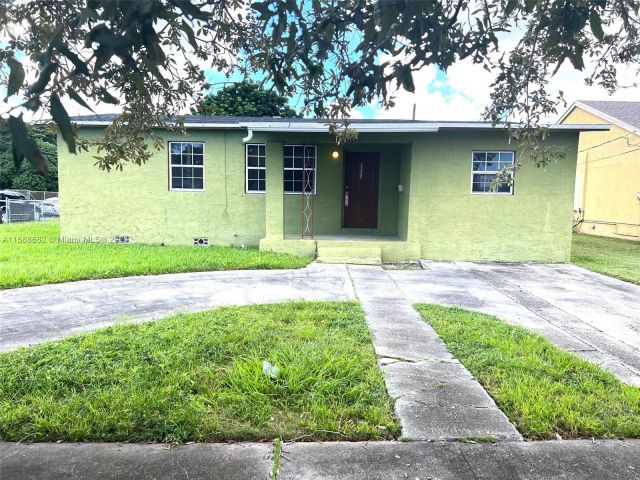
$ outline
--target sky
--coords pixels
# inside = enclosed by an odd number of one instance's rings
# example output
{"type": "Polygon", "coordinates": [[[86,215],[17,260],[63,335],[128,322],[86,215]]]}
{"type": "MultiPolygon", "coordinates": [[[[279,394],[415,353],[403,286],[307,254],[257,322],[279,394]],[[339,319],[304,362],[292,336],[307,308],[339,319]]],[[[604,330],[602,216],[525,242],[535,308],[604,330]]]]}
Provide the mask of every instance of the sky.
{"type": "MultiPolygon", "coordinates": [[[[398,90],[394,93],[395,106],[388,110],[375,103],[359,108],[351,114],[353,118],[407,119],[412,119],[414,103],[416,107],[416,120],[481,120],[483,112],[490,102],[491,84],[495,76],[479,65],[473,65],[469,60],[452,65],[446,73],[434,66],[426,67],[414,74],[415,93],[398,90]]],[[[640,100],[640,87],[621,89],[611,96],[599,86],[587,86],[584,81],[585,72],[575,71],[568,61],[558,72],[549,85],[551,91],[563,91],[568,108],[575,100],[640,100]]],[[[216,89],[222,88],[223,82],[242,80],[238,77],[227,79],[224,75],[213,71],[206,71],[209,83],[215,84],[216,89]]],[[[631,72],[622,72],[621,80],[629,85],[635,80],[631,72]]],[[[557,118],[565,111],[565,107],[559,107],[557,118]]],[[[298,106],[295,98],[290,103],[292,107],[298,106]]],[[[556,121],[557,117],[549,120],[556,121]]]]}

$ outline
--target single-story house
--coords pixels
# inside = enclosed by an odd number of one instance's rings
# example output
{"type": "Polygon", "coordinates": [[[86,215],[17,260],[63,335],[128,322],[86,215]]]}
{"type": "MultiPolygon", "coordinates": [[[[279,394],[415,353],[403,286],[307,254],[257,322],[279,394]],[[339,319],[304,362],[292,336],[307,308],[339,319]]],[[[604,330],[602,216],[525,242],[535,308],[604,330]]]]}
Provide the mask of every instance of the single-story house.
{"type": "Polygon", "coordinates": [[[568,125],[588,123],[593,124],[611,124],[610,130],[585,132],[580,134],[576,179],[574,207],[575,213],[575,229],[581,233],[630,239],[640,239],[640,102],[628,101],[576,101],[560,119],[559,123],[568,125]]]}
{"type": "MultiPolygon", "coordinates": [[[[548,142],[566,150],[566,159],[543,169],[528,163],[516,173],[514,184],[491,191],[491,183],[499,169],[514,162],[520,153],[518,146],[510,143],[504,127],[482,122],[443,122],[392,120],[353,120],[350,126],[359,132],[358,139],[338,147],[324,120],[306,119],[185,116],[186,135],[161,131],[167,148],[156,152],[143,166],[127,165],[123,171],[100,172],[91,153],[70,154],[63,141],[59,141],[59,165],[61,236],[70,241],[83,239],[164,244],[258,246],[262,249],[299,254],[318,254],[320,260],[375,262],[424,258],[433,259],[567,262],[570,257],[573,196],[579,131],[605,129],[609,126],[552,125],[548,142]]],[[[82,138],[97,138],[113,120],[113,114],[73,117],[82,138]]]]}

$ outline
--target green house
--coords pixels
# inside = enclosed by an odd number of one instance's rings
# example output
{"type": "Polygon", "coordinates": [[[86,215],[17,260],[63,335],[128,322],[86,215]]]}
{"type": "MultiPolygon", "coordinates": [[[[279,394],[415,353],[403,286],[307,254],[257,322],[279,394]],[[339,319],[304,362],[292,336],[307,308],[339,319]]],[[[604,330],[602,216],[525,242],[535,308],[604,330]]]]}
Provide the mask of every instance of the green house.
{"type": "MultiPolygon", "coordinates": [[[[358,139],[338,147],[324,120],[185,116],[186,135],[163,131],[166,146],[142,166],[126,165],[123,171],[100,172],[91,153],[70,154],[62,140],[59,145],[61,235],[67,240],[113,241],[165,244],[258,246],[266,250],[303,254],[317,254],[320,261],[357,261],[365,264],[423,258],[433,259],[564,262],[570,258],[573,194],[579,131],[609,128],[595,125],[551,125],[547,142],[564,150],[567,157],[543,169],[527,162],[516,172],[513,184],[490,189],[497,171],[518,161],[518,146],[510,144],[504,127],[481,122],[436,122],[393,120],[353,120],[350,126],[359,132],[358,139]]],[[[74,117],[82,138],[98,138],[113,119],[113,114],[74,117]]]]}

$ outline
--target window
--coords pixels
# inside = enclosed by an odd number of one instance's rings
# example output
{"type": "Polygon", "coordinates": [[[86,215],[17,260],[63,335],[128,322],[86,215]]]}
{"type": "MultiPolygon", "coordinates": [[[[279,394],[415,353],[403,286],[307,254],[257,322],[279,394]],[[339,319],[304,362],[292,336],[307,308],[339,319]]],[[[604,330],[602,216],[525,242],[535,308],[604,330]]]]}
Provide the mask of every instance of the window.
{"type": "Polygon", "coordinates": [[[513,184],[500,183],[495,190],[492,190],[492,184],[501,170],[506,167],[512,167],[514,164],[514,152],[506,151],[478,151],[473,152],[472,163],[472,193],[513,194],[513,184]]]}
{"type": "Polygon", "coordinates": [[[204,143],[200,142],[169,142],[170,160],[170,190],[204,191],[204,143]]]}
{"type": "Polygon", "coordinates": [[[287,193],[316,193],[316,145],[284,145],[284,192],[287,193]]]}
{"type": "Polygon", "coordinates": [[[246,144],[246,182],[245,189],[247,193],[264,193],[266,190],[266,179],[265,156],[265,144],[246,144]]]}

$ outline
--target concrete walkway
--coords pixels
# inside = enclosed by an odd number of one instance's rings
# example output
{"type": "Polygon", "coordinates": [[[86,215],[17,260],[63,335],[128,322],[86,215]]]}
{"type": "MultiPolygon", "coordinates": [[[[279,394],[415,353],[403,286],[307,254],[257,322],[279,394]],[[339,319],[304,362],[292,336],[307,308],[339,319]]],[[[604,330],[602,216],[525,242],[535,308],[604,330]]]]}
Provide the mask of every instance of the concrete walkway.
{"type": "Polygon", "coordinates": [[[640,385],[640,287],[592,272],[572,265],[518,264],[484,264],[464,262],[423,262],[424,271],[389,271],[388,273],[413,303],[432,303],[457,306],[490,314],[543,335],[555,344],[599,365],[613,373],[628,384],[640,385]]]}
{"type": "MultiPolygon", "coordinates": [[[[277,479],[306,480],[320,479],[351,480],[476,480],[480,479],[503,480],[575,479],[580,480],[628,480],[640,478],[640,441],[579,441],[524,442],[503,442],[496,444],[469,444],[453,442],[337,442],[284,444],[280,459],[277,479]]],[[[112,480],[135,479],[176,480],[268,480],[274,464],[273,445],[269,443],[211,444],[197,444],[174,447],[157,444],[20,444],[0,442],[0,479],[15,480],[112,480]]]]}
{"type": "Polygon", "coordinates": [[[386,272],[379,266],[349,266],[348,270],[373,335],[373,343],[389,394],[395,401],[395,410],[402,427],[403,437],[415,440],[450,440],[478,436],[490,436],[504,440],[520,440],[521,436],[493,400],[463,365],[452,356],[434,330],[426,323],[386,272]]]}
{"type": "Polygon", "coordinates": [[[296,270],[230,271],[176,274],[82,281],[0,291],[0,351],[59,338],[80,332],[110,325],[124,317],[141,321],[161,318],[170,314],[203,310],[226,305],[243,305],[278,302],[290,300],[354,300],[355,296],[345,266],[314,263],[307,268],[296,270]]]}

